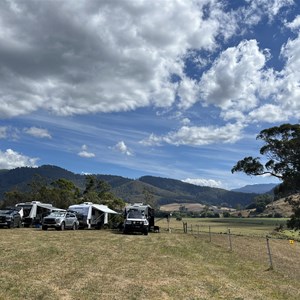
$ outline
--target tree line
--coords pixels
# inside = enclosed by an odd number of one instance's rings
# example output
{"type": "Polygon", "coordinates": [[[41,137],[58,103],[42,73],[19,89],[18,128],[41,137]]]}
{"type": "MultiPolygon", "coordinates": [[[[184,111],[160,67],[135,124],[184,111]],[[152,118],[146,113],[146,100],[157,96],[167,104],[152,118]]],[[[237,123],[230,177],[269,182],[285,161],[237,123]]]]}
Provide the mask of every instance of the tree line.
{"type": "Polygon", "coordinates": [[[85,178],[85,187],[82,192],[72,181],[63,178],[53,181],[49,185],[43,177],[39,175],[35,175],[32,180],[28,185],[26,191],[21,191],[16,188],[10,191],[7,191],[4,195],[4,199],[1,204],[1,207],[13,206],[17,203],[25,202],[38,201],[45,203],[50,203],[56,207],[66,209],[71,205],[86,202],[92,202],[95,204],[103,204],[114,210],[120,211],[125,207],[125,202],[121,199],[115,196],[111,191],[111,187],[107,182],[98,179],[92,175],[87,175],[85,178]]]}

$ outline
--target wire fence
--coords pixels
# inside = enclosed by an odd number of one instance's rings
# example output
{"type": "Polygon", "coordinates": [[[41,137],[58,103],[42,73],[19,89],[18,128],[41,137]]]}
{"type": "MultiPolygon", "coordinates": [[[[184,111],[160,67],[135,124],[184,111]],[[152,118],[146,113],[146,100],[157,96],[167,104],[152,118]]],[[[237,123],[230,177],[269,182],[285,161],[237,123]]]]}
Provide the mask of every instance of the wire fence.
{"type": "Polygon", "coordinates": [[[300,280],[300,242],[292,239],[287,239],[277,238],[270,236],[265,236],[243,235],[239,233],[235,233],[234,229],[228,228],[225,233],[223,228],[216,226],[209,226],[190,224],[184,221],[182,229],[178,228],[172,229],[168,228],[169,232],[180,232],[184,234],[191,235],[204,241],[212,244],[212,246],[220,247],[229,251],[233,252],[248,261],[252,261],[261,265],[267,270],[272,270],[292,280],[300,280]]]}

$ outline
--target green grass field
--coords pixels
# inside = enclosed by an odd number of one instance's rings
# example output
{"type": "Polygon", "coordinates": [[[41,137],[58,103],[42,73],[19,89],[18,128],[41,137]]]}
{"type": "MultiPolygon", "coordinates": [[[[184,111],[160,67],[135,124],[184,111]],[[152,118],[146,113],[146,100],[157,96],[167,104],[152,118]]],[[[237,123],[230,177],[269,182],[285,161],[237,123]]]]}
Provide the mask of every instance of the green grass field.
{"type": "MultiPolygon", "coordinates": [[[[227,233],[229,228],[232,234],[238,235],[257,236],[264,237],[268,234],[273,233],[274,229],[281,224],[285,226],[287,219],[281,218],[275,219],[277,218],[185,218],[181,221],[176,221],[173,217],[170,220],[170,227],[177,231],[183,231],[183,222],[188,223],[188,230],[198,231],[199,226],[199,231],[208,232],[210,227],[211,232],[216,233],[227,233]]],[[[166,220],[164,218],[156,224],[161,225],[166,228],[168,225],[166,220]]]]}
{"type": "MultiPolygon", "coordinates": [[[[146,299],[290,299],[300,299],[300,265],[299,261],[300,249],[297,241],[292,246],[288,240],[280,239],[269,240],[274,263],[274,270],[268,270],[269,264],[265,239],[254,235],[252,227],[257,224],[241,224],[241,228],[247,227],[253,236],[232,236],[232,252],[228,247],[228,235],[215,233],[210,242],[207,233],[190,232],[185,235],[181,229],[182,223],[171,219],[170,225],[172,229],[170,234],[166,220],[158,222],[161,227],[161,233],[151,233],[147,236],[139,235],[124,235],[111,230],[55,231],[43,231],[35,228],[7,229],[0,229],[0,266],[1,270],[0,285],[0,299],[146,299]]],[[[264,235],[274,226],[270,225],[264,235]]],[[[209,223],[214,220],[201,220],[209,223]]]]}

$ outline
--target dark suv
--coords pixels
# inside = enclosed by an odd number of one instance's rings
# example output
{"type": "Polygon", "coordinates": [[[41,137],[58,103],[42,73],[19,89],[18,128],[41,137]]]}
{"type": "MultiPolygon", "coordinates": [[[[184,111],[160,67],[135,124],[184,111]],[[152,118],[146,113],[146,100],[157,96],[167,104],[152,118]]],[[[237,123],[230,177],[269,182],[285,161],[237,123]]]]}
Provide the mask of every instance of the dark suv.
{"type": "Polygon", "coordinates": [[[21,227],[22,223],[22,219],[20,214],[19,214],[18,210],[10,208],[5,208],[7,209],[1,209],[0,212],[0,227],[4,227],[4,226],[8,228],[21,227]]]}

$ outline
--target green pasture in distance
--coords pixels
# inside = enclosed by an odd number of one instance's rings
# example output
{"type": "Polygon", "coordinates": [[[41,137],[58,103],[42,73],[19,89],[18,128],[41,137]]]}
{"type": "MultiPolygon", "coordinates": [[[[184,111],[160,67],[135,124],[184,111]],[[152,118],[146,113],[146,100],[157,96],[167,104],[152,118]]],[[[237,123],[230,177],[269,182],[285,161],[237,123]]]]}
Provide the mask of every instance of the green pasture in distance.
{"type": "Polygon", "coordinates": [[[157,222],[157,225],[161,227],[162,230],[167,229],[170,225],[171,230],[183,230],[183,223],[187,223],[187,228],[189,232],[192,231],[195,233],[199,232],[209,232],[209,226],[212,233],[228,233],[228,229],[230,229],[231,234],[244,235],[265,236],[274,232],[275,228],[277,228],[281,225],[286,227],[287,218],[184,218],[180,221],[178,221],[174,218],[170,218],[170,222],[168,225],[167,219],[164,219],[157,222]]]}

